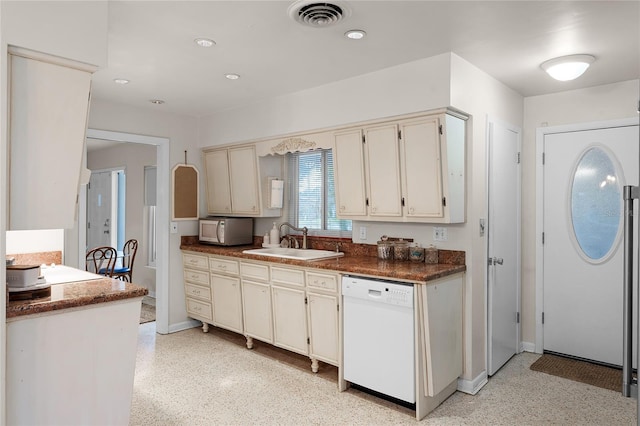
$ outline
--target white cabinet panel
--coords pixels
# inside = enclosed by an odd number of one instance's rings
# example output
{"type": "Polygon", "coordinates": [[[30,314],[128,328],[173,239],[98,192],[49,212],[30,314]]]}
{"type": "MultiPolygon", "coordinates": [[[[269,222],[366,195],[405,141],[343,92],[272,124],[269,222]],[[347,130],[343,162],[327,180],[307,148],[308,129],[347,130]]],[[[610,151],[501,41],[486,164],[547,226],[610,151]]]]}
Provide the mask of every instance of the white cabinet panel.
{"type": "Polygon", "coordinates": [[[85,65],[74,67],[72,62],[37,54],[33,57],[25,57],[31,52],[20,49],[10,49],[9,138],[9,229],[15,230],[34,229],[70,229],[74,227],[90,95],[91,72],[85,65]]]}

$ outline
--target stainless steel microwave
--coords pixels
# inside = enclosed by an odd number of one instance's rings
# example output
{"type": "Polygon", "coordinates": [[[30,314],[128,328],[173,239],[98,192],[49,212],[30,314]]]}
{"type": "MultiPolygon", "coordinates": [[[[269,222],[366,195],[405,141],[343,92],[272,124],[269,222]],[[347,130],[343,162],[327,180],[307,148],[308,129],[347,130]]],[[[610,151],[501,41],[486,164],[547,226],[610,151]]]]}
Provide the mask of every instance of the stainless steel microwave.
{"type": "Polygon", "coordinates": [[[225,217],[208,217],[199,220],[199,240],[201,243],[227,246],[253,244],[253,218],[225,217]]]}

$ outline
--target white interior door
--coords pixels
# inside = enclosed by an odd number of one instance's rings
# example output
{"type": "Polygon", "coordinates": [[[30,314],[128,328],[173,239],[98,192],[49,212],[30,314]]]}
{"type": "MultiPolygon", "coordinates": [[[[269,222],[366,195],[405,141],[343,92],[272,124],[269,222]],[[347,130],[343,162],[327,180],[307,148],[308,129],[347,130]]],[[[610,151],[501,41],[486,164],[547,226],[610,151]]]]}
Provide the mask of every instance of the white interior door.
{"type": "Polygon", "coordinates": [[[489,196],[488,241],[487,295],[488,299],[488,374],[492,375],[514,355],[519,351],[519,323],[520,251],[520,163],[519,159],[520,145],[519,131],[491,121],[489,125],[489,167],[488,192],[489,196]]]}
{"type": "MultiPolygon", "coordinates": [[[[544,136],[543,219],[544,228],[543,249],[543,344],[544,350],[615,365],[622,365],[623,304],[622,189],[624,185],[638,185],[638,125],[548,134],[544,136]]],[[[636,215],[634,219],[636,230],[638,223],[636,215]]],[[[637,277],[637,254],[635,269],[637,277]]]]}
{"type": "Polygon", "coordinates": [[[88,194],[87,209],[87,245],[86,249],[102,246],[114,246],[111,240],[115,237],[112,233],[112,175],[111,171],[105,171],[103,172],[92,172],[89,185],[87,190],[88,194]]]}

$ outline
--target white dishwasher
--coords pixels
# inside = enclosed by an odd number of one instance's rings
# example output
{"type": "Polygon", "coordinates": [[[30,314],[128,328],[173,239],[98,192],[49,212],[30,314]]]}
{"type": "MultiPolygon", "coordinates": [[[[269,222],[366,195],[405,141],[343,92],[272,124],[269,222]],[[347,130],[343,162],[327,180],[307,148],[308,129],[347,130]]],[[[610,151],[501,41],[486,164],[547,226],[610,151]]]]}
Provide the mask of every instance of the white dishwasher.
{"type": "Polygon", "coordinates": [[[343,363],[344,379],[352,383],[385,395],[410,403],[415,403],[414,320],[414,290],[413,285],[345,275],[342,280],[343,310],[343,345],[344,359],[343,363]]]}

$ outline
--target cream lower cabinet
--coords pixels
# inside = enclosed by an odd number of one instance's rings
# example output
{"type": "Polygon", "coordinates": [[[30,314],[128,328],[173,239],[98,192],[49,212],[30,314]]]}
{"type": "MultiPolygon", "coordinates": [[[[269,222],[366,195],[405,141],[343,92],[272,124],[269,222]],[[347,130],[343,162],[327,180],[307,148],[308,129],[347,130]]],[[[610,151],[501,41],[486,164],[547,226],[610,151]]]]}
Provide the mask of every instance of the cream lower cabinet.
{"type": "Polygon", "coordinates": [[[308,341],[304,271],[300,269],[288,268],[277,266],[271,266],[272,299],[274,326],[274,345],[302,354],[308,354],[308,341]]]}
{"type": "Polygon", "coordinates": [[[242,300],[244,327],[244,334],[247,340],[247,346],[250,350],[253,346],[253,338],[269,343],[273,343],[273,321],[271,295],[271,287],[269,281],[269,265],[242,261],[240,266],[241,270],[242,300]]]}
{"type": "Polygon", "coordinates": [[[209,267],[209,258],[205,255],[188,252],[183,252],[183,273],[185,293],[185,299],[187,314],[193,318],[202,321],[204,333],[208,331],[208,324],[213,322],[212,304],[209,267]]]}
{"type": "Polygon", "coordinates": [[[312,368],[313,372],[318,372],[318,360],[337,366],[339,362],[339,345],[340,339],[339,314],[340,300],[338,292],[339,275],[335,274],[321,273],[314,271],[306,271],[308,310],[307,308],[309,335],[309,355],[312,360],[312,368]]]}
{"type": "Polygon", "coordinates": [[[211,273],[211,285],[213,305],[213,325],[240,333],[244,332],[243,331],[242,305],[240,279],[237,277],[232,277],[211,273]]]}

